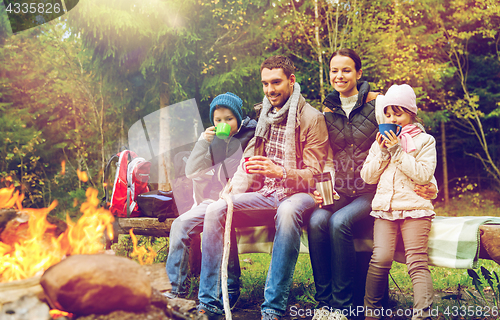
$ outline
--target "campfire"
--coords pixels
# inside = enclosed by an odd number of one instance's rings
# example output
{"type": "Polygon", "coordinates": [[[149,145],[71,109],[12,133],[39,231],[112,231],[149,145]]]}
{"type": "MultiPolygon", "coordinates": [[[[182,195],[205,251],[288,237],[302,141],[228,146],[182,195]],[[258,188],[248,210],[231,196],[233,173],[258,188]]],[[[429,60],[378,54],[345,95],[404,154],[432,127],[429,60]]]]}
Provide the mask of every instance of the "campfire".
{"type": "Polygon", "coordinates": [[[86,193],[87,200],[80,206],[81,216],[75,223],[66,215],[66,222],[48,215],[58,205],[56,200],[47,208],[38,209],[22,208],[23,195],[11,187],[0,189],[0,286],[4,288],[3,297],[8,296],[13,300],[4,300],[2,312],[12,313],[29,308],[35,314],[46,314],[53,318],[78,319],[81,315],[86,319],[94,319],[91,315],[106,315],[106,319],[127,319],[127,312],[132,312],[134,319],[148,319],[152,316],[156,319],[184,319],[191,316],[195,306],[193,301],[169,302],[159,291],[170,285],[163,264],[152,264],[157,253],[150,247],[137,246],[137,237],[130,231],[133,244],[132,257],[136,257],[140,265],[127,258],[104,254],[104,247],[103,236],[106,231],[109,238],[113,238],[113,216],[108,210],[99,207],[98,191],[90,187],[86,193]]]}
{"type": "Polygon", "coordinates": [[[103,250],[102,237],[105,231],[112,239],[112,223],[114,219],[108,210],[98,207],[97,189],[89,188],[86,193],[87,199],[81,206],[82,217],[75,223],[67,215],[66,219],[67,229],[61,233],[56,225],[47,222],[47,214],[57,206],[56,200],[47,208],[37,209],[21,208],[22,197],[13,187],[0,189],[0,209],[9,208],[15,206],[18,213],[17,217],[8,222],[0,237],[0,282],[25,279],[41,274],[45,270],[70,255],[83,254],[93,254],[103,250]]]}

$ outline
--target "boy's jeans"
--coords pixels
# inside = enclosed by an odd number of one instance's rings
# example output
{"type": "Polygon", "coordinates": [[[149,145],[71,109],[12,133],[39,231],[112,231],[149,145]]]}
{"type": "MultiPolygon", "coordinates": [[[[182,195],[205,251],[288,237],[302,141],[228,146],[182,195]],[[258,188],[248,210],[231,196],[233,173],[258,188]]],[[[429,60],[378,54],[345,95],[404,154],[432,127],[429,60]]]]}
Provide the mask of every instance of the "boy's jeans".
{"type": "MultiPolygon", "coordinates": [[[[208,205],[214,201],[205,201],[176,218],[172,224],[169,239],[170,245],[166,265],[166,270],[172,286],[172,294],[178,294],[183,293],[184,289],[182,286],[187,277],[188,270],[189,254],[192,237],[202,232],[205,215],[208,205]]],[[[241,275],[238,255],[236,238],[234,228],[231,234],[231,244],[228,267],[228,292],[233,293],[238,291],[240,286],[239,279],[241,275]]]]}
{"type": "MultiPolygon", "coordinates": [[[[307,220],[309,215],[315,207],[315,201],[311,196],[305,193],[298,193],[287,197],[278,202],[274,193],[267,197],[256,192],[239,194],[232,197],[234,205],[232,227],[251,226],[275,225],[276,231],[274,239],[271,263],[269,267],[264,296],[265,300],[261,307],[263,312],[282,315],[286,312],[288,297],[293,278],[294,269],[299,253],[301,228],[307,220]]],[[[223,309],[221,298],[221,263],[223,252],[223,242],[227,205],[224,200],[220,200],[208,206],[203,229],[202,251],[202,268],[200,278],[199,300],[203,307],[213,312],[221,314],[223,309]]]]}

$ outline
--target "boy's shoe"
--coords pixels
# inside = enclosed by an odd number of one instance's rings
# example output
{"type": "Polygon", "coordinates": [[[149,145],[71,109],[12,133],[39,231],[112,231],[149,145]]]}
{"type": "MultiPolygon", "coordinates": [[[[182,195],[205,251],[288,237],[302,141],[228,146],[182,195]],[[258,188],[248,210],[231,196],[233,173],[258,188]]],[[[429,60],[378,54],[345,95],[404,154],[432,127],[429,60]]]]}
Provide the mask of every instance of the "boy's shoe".
{"type": "Polygon", "coordinates": [[[174,299],[179,298],[185,299],[188,295],[186,292],[176,293],[174,293],[170,291],[166,292],[163,292],[162,295],[170,299],[174,299]]]}
{"type": "Polygon", "coordinates": [[[198,311],[198,316],[202,318],[200,319],[204,319],[204,317],[209,320],[219,320],[223,318],[223,316],[222,314],[218,314],[207,309],[204,306],[200,305],[197,307],[198,311]]]}
{"type": "Polygon", "coordinates": [[[169,291],[170,292],[163,292],[162,295],[170,299],[174,299],[178,298],[178,294],[174,293],[173,293],[169,291]]]}
{"type": "Polygon", "coordinates": [[[265,313],[267,312],[263,313],[262,314],[261,320],[281,320],[281,317],[277,315],[269,313],[265,313]]]}

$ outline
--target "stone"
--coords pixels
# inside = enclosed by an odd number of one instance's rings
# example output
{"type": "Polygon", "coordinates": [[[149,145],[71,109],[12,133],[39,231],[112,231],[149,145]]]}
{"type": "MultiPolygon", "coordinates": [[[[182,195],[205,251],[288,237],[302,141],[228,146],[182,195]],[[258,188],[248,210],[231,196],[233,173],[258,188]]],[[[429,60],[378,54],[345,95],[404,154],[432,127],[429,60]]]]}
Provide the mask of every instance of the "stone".
{"type": "Polygon", "coordinates": [[[7,282],[0,282],[0,306],[7,303],[15,301],[26,295],[37,295],[43,292],[43,288],[39,285],[41,276],[36,276],[27,279],[11,281],[7,282]]]}
{"type": "Polygon", "coordinates": [[[79,315],[98,314],[106,314],[112,311],[119,310],[134,312],[139,312],[145,309],[150,303],[152,288],[148,277],[141,266],[136,262],[127,258],[103,254],[97,255],[74,255],[49,268],[44,274],[40,281],[50,306],[53,308],[79,315]]]}
{"type": "Polygon", "coordinates": [[[36,295],[26,295],[15,301],[3,305],[0,314],[0,320],[50,320],[51,318],[48,305],[40,301],[36,295]]]}
{"type": "Polygon", "coordinates": [[[172,289],[165,267],[165,263],[157,263],[149,265],[143,265],[142,267],[149,279],[152,287],[157,290],[162,292],[165,291],[169,291],[172,289]]]}

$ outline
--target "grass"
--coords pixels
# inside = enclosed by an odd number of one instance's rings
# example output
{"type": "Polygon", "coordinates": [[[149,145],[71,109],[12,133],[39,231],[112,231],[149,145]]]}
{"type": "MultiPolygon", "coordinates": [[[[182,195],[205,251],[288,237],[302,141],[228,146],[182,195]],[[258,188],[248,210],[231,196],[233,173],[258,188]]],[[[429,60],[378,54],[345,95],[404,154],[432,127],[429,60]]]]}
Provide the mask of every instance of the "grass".
{"type": "MultiPolygon", "coordinates": [[[[434,319],[484,319],[484,316],[478,316],[478,311],[484,311],[493,306],[477,298],[479,296],[466,269],[453,269],[430,266],[433,279],[433,285],[436,295],[434,308],[439,308],[440,313],[434,319]],[[468,292],[472,292],[476,298],[472,298],[468,292]],[[475,307],[474,312],[470,312],[470,307],[475,307]]],[[[271,258],[270,254],[257,253],[259,254],[240,254],[240,261],[242,273],[241,280],[241,295],[239,307],[250,308],[259,306],[263,301],[263,295],[268,268],[271,258]]],[[[446,216],[500,216],[500,204],[497,199],[498,193],[490,192],[478,193],[468,192],[455,197],[447,208],[441,203],[437,203],[435,210],[437,215],[446,216]]],[[[289,307],[295,305],[301,308],[313,308],[315,304],[314,296],[315,292],[314,282],[309,255],[300,253],[295,271],[293,285],[289,298],[289,307]]],[[[405,265],[394,262],[391,271],[392,278],[389,282],[390,300],[390,307],[395,310],[399,308],[410,309],[412,305],[412,284],[405,265]]],[[[165,262],[168,246],[165,238],[159,238],[152,240],[145,237],[139,237],[139,245],[152,245],[159,253],[154,262],[165,262]]],[[[124,249],[132,247],[128,236],[123,236],[117,248],[118,254],[130,256],[131,249],[124,249]]],[[[188,282],[189,298],[193,299],[197,298],[197,290],[199,283],[198,277],[189,277],[188,282]]],[[[491,260],[480,260],[478,265],[484,267],[490,271],[500,274],[500,266],[491,260]]],[[[485,292],[492,291],[486,287],[485,292]]],[[[399,319],[406,319],[409,317],[402,317],[399,319]]]]}

